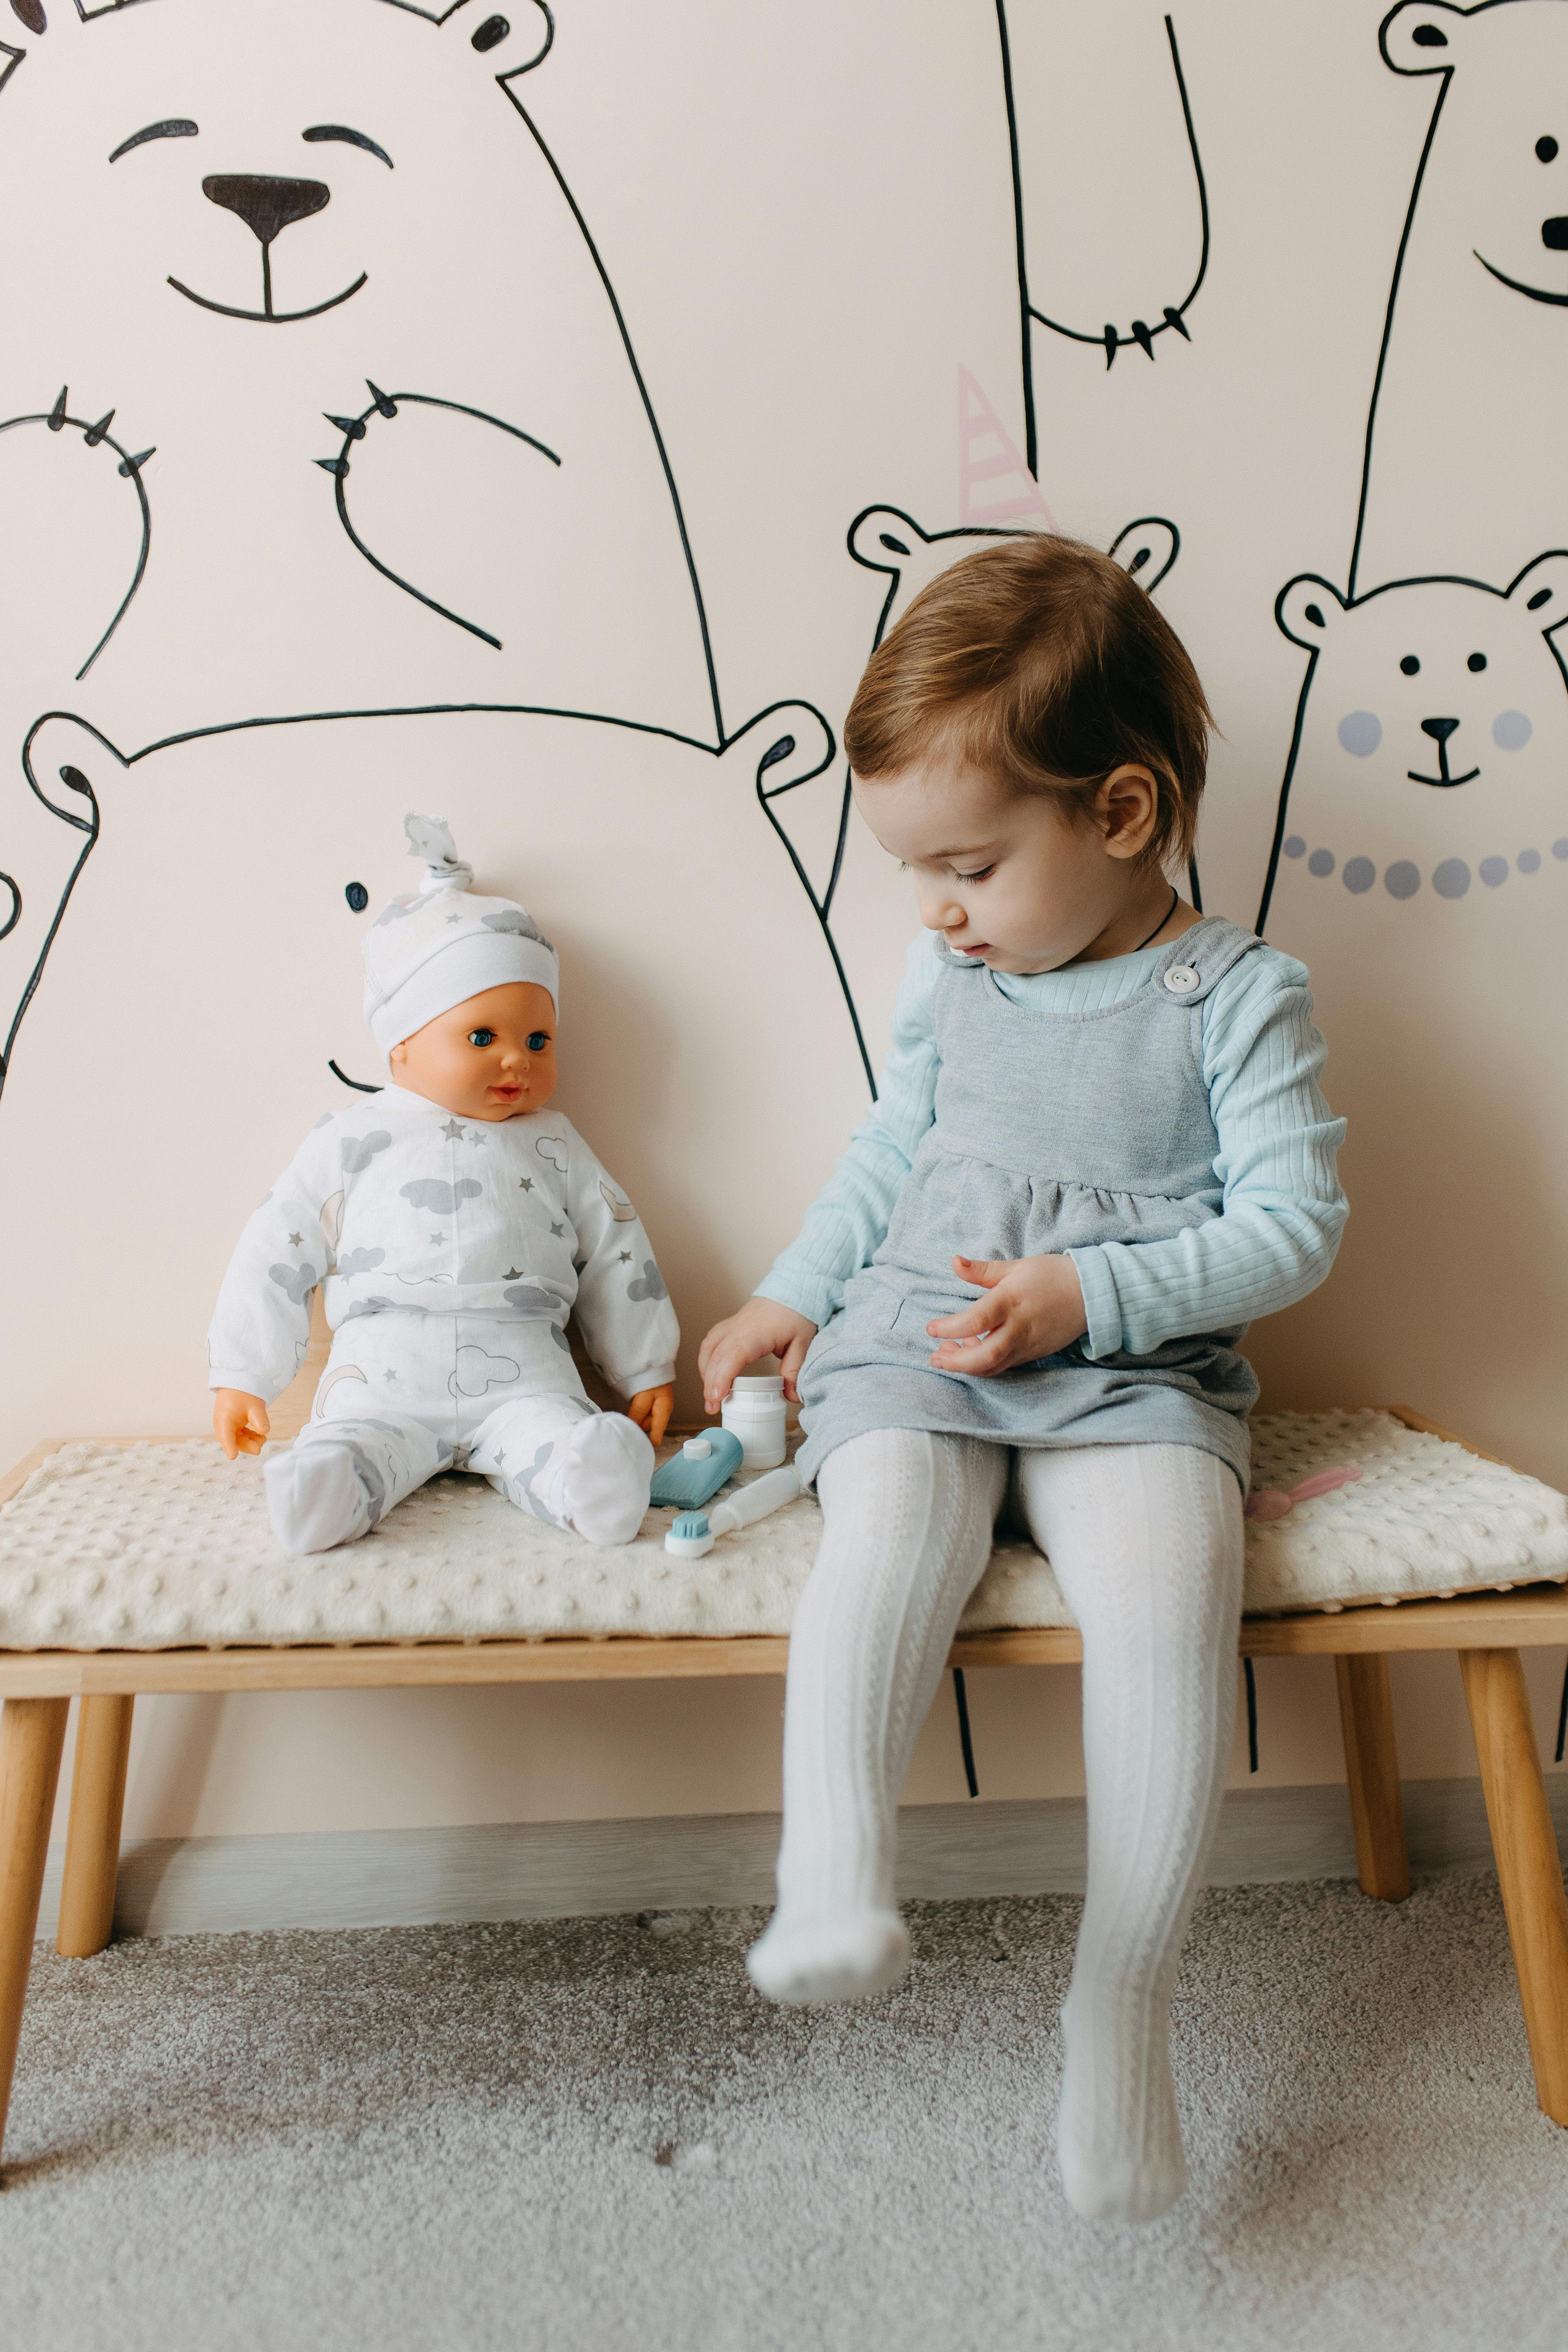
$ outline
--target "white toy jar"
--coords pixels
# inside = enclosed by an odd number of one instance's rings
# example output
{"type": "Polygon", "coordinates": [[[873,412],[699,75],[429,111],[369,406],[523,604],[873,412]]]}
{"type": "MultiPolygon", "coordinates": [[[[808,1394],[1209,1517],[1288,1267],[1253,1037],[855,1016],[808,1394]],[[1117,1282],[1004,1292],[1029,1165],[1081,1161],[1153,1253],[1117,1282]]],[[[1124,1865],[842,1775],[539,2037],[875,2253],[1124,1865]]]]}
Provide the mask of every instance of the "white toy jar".
{"type": "Polygon", "coordinates": [[[743,1467],[758,1470],[770,1469],[784,1464],[786,1453],[785,1413],[782,1375],[736,1378],[722,1406],[721,1424],[741,1441],[743,1450],[743,1467]]]}

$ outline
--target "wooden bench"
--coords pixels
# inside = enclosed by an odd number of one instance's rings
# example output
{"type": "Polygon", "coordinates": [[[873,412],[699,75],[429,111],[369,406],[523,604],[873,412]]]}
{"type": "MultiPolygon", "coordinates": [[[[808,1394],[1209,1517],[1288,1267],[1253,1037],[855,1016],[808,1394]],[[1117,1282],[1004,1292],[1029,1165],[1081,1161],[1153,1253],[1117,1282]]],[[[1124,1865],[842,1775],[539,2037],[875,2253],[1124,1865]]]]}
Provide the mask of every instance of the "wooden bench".
{"type": "MultiPolygon", "coordinates": [[[[784,1674],[787,1639],[754,1638],[600,1638],[141,1651],[0,1650],[0,2136],[4,2128],[22,2020],[69,1701],[81,1700],[58,1939],[62,1955],[88,1958],[110,1937],[133,1702],[139,1694],[371,1689],[784,1674]]],[[[1369,1896],[1398,1902],[1410,1888],[1387,1662],[1395,1652],[1456,1651],[1461,1668],[1540,2103],[1552,2120],[1568,2127],[1568,1903],[1521,1666],[1522,1649],[1568,1646],[1568,1588],[1552,1584],[1453,1598],[1243,1620],[1239,1651],[1245,1658],[1326,1655],[1334,1658],[1360,1885],[1369,1896]]],[[[963,1635],[950,1660],[960,1668],[1080,1663],[1078,1633],[1058,1627],[963,1635]]],[[[4,1504],[63,1440],[40,1445],[0,1486],[4,1504]]],[[[1393,1408],[1405,1426],[1463,1444],[1416,1412],[1393,1408]]]]}

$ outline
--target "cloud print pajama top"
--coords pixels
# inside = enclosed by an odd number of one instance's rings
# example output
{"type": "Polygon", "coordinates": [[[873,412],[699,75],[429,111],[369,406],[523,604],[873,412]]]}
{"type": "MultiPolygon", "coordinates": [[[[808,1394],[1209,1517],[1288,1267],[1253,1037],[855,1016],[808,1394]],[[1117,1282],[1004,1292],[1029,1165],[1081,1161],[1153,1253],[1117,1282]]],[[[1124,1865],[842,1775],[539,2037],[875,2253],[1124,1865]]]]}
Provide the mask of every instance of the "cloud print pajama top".
{"type": "Polygon", "coordinates": [[[591,1408],[569,1350],[565,1324],[575,1310],[594,1363],[625,1397],[673,1381],[679,1328],[637,1212],[567,1119],[551,1109],[499,1122],[465,1121],[408,1090],[390,1087],[368,1104],[326,1114],[247,1225],[226,1274],[209,1335],[210,1383],[274,1400],[305,1359],[312,1292],[321,1283],[333,1342],[308,1434],[332,1433],[353,1440],[383,1491],[376,1516],[454,1458],[529,1501],[510,1475],[591,1408]]]}

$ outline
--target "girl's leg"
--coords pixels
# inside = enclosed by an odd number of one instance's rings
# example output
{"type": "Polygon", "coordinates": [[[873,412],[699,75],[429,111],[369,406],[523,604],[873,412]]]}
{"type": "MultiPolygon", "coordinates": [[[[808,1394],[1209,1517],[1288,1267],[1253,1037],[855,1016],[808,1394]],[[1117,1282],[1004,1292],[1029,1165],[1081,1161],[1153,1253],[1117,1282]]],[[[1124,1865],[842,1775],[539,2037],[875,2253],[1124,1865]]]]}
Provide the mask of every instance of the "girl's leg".
{"type": "Polygon", "coordinates": [[[633,1540],[647,1510],[656,1454],[647,1436],[624,1414],[598,1412],[586,1400],[563,1393],[538,1395],[501,1405],[479,1424],[467,1451],[467,1465],[521,1508],[596,1544],[624,1544],[633,1540]]]}
{"type": "Polygon", "coordinates": [[[824,1538],[792,1631],[785,1700],[784,1832],[777,1874],[778,1905],[770,1927],[748,1956],[748,1969],[758,1988],[778,2001],[829,2000],[874,1993],[899,1980],[908,1962],[908,1937],[892,1902],[897,1804],[914,1740],[935,1692],[962,1608],[986,1565],[1005,1482],[1005,1451],[977,1441],[895,1429],[861,1435],[832,1452],[816,1481],[826,1519],[824,1538]]]}
{"type": "Polygon", "coordinates": [[[1180,2196],[1187,2181],[1169,2063],[1169,2011],[1182,1945],[1218,1815],[1231,1752],[1243,1549],[1242,1499],[1237,1478],[1219,1459],[1193,1447],[1163,1444],[1029,1451],[1019,1455],[1019,1483],[1031,1533],[1050,1559],[1082,1632],[1084,1741],[1089,1811],[1088,1893],[1063,2022],[1066,2063],[1057,2141],[1068,2200],[1087,2218],[1131,2221],[1155,2219],[1180,2196]]]}

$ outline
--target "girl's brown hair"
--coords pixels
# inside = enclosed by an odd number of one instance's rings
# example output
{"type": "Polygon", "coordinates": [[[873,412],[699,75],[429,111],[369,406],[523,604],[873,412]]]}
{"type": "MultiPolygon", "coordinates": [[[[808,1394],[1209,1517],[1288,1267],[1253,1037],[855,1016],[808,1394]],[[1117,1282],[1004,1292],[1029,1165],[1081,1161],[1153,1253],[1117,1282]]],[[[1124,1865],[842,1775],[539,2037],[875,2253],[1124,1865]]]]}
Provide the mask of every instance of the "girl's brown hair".
{"type": "Polygon", "coordinates": [[[867,781],[892,775],[935,752],[955,757],[1011,791],[1051,795],[1084,817],[1104,779],[1126,762],[1149,768],[1158,784],[1157,819],[1139,863],[1163,867],[1191,856],[1213,719],[1194,667],[1175,633],[1135,580],[1110,557],[1069,538],[1034,533],[1000,541],[957,562],[921,592],[869,660],[844,726],[845,747],[854,773],[867,781]]]}

